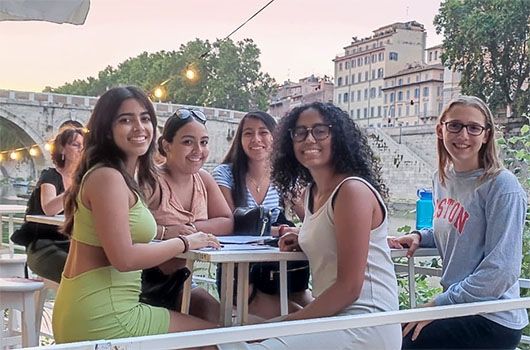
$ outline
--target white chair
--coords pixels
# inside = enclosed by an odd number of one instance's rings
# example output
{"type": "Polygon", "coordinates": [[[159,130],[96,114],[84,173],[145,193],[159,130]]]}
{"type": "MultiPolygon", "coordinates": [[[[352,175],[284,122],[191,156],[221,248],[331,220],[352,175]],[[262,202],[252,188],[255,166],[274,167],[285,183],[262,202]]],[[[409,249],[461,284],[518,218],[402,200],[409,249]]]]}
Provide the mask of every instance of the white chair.
{"type": "Polygon", "coordinates": [[[13,254],[9,253],[7,254],[0,254],[0,277],[25,277],[24,269],[27,259],[26,254],[13,254]]]}
{"type": "Polygon", "coordinates": [[[0,278],[0,310],[17,310],[21,311],[22,317],[22,326],[21,334],[15,330],[10,328],[5,331],[4,318],[0,316],[0,349],[4,349],[21,343],[22,347],[30,347],[39,345],[39,335],[40,331],[37,327],[36,316],[38,314],[35,303],[37,297],[37,293],[44,288],[44,283],[39,281],[22,278],[0,278]]]}

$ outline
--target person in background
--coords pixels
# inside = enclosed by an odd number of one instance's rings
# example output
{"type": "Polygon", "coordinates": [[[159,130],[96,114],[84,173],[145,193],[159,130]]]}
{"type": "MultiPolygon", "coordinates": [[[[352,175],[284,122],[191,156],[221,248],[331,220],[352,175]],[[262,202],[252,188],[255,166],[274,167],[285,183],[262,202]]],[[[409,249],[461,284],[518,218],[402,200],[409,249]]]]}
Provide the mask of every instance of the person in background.
{"type": "MultiPolygon", "coordinates": [[[[443,262],[441,282],[444,291],[425,306],[436,306],[495,300],[519,298],[519,282],[522,254],[522,238],[527,207],[527,196],[514,175],[503,167],[496,148],[495,127],[492,114],[488,107],[481,99],[471,96],[461,96],[449,102],[442,112],[436,125],[438,164],[438,169],[433,178],[433,200],[435,204],[433,228],[414,231],[406,236],[389,238],[389,245],[394,248],[410,247],[408,253],[411,257],[418,247],[437,247],[443,262]]],[[[525,309],[493,313],[407,323],[403,330],[403,349],[514,349],[520,341],[522,329],[529,323],[525,309]]]]}
{"type": "MultiPolygon", "coordinates": [[[[29,199],[26,215],[43,215],[54,216],[63,212],[65,191],[69,189],[72,183],[74,173],[79,163],[83,149],[83,129],[68,127],[61,128],[53,142],[51,157],[55,167],[44,169],[41,174],[36,186],[29,199]]],[[[30,222],[25,222],[19,230],[14,234],[12,239],[26,246],[27,260],[28,267],[39,276],[59,283],[66,260],[70,244],[68,237],[60,233],[57,226],[30,222]]]]}
{"type": "Polygon", "coordinates": [[[57,343],[128,337],[210,328],[216,325],[192,316],[145,304],[139,301],[142,269],[157,266],[190,249],[198,249],[204,247],[220,247],[215,235],[198,232],[153,243],[157,230],[156,223],[146,205],[140,189],[149,186],[154,189],[156,181],[152,156],[156,146],[154,139],[157,121],[153,105],[142,91],[135,87],[118,87],[106,91],[98,100],[87,126],[90,131],[85,139],[85,151],[65,203],[66,222],[62,230],[71,237],[71,246],[55,302],[53,313],[53,333],[57,343]]]}
{"type": "MultiPolygon", "coordinates": [[[[206,117],[200,110],[180,109],[167,119],[161,136],[158,141],[159,152],[166,160],[158,169],[157,183],[152,193],[147,195],[148,205],[157,223],[157,238],[163,240],[173,238],[179,235],[187,235],[200,231],[220,235],[232,234],[233,226],[233,220],[231,211],[213,177],[202,168],[209,154],[208,143],[209,139],[206,127],[206,117]]],[[[216,323],[219,319],[219,303],[202,288],[193,288],[190,307],[190,314],[216,323]]],[[[158,267],[167,274],[172,273],[184,266],[185,261],[181,259],[173,259],[158,267]]]]}
{"type": "MultiPolygon", "coordinates": [[[[297,197],[298,185],[306,185],[304,203],[305,213],[303,223],[298,234],[290,232],[280,237],[280,250],[285,251],[302,250],[307,256],[311,269],[313,301],[300,310],[285,316],[282,320],[297,320],[335,316],[361,314],[398,310],[397,284],[389,248],[387,244],[388,214],[382,195],[386,193],[386,189],[380,178],[378,165],[364,135],[347,113],[331,104],[316,102],[295,108],[281,121],[274,151],[272,178],[280,191],[290,192],[293,197],[297,197]]],[[[401,345],[401,328],[399,324],[387,325],[272,338],[256,344],[241,343],[221,345],[219,349],[298,349],[302,350],[331,349],[399,349],[401,345]]]]}
{"type": "MultiPolygon", "coordinates": [[[[267,209],[272,210],[272,235],[278,236],[279,227],[275,226],[281,214],[276,209],[282,207],[280,195],[276,187],[271,182],[271,167],[270,160],[273,142],[273,134],[277,124],[273,117],[263,111],[254,111],[246,114],[240,122],[230,148],[222,163],[214,169],[213,175],[232,211],[237,207],[256,207],[260,205],[267,209]]],[[[269,318],[280,315],[279,291],[264,284],[264,288],[253,288],[262,281],[256,281],[258,274],[259,265],[252,265],[257,267],[252,269],[250,274],[251,286],[249,312],[254,315],[264,318],[269,318]]],[[[306,263],[300,264],[296,262],[290,264],[299,264],[296,281],[290,280],[289,299],[293,302],[290,307],[298,308],[310,302],[311,298],[307,290],[309,273],[306,263]]],[[[304,211],[299,207],[294,207],[302,217],[304,211]]],[[[292,228],[285,231],[297,231],[292,228]]]]}

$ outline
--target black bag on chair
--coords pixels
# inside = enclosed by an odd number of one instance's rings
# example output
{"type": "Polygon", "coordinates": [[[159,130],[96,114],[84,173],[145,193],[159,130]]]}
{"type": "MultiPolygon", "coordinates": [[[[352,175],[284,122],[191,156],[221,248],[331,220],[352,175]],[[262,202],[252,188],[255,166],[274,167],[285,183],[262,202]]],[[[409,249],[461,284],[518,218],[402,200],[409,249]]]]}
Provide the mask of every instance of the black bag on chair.
{"type": "Polygon", "coordinates": [[[234,235],[266,236],[269,236],[271,231],[271,225],[272,211],[275,209],[267,209],[261,205],[256,207],[236,207],[233,213],[234,219],[234,235]]]}
{"type": "Polygon", "coordinates": [[[158,267],[142,270],[142,290],[139,298],[140,302],[155,306],[163,307],[170,310],[179,311],[180,302],[179,301],[179,294],[183,287],[184,283],[191,274],[190,270],[185,267],[180,269],[169,275],[164,274],[158,267]]]}

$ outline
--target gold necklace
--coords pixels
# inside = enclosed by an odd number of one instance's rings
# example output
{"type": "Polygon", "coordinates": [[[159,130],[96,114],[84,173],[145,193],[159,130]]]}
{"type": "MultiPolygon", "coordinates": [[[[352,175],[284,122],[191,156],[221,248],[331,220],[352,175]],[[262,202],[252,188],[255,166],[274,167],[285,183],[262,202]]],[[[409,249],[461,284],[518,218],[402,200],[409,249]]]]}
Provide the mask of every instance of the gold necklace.
{"type": "Polygon", "coordinates": [[[249,174],[248,177],[249,181],[253,184],[255,188],[257,193],[260,193],[261,189],[261,186],[266,178],[267,177],[263,177],[259,182],[259,183],[254,180],[249,174]]]}

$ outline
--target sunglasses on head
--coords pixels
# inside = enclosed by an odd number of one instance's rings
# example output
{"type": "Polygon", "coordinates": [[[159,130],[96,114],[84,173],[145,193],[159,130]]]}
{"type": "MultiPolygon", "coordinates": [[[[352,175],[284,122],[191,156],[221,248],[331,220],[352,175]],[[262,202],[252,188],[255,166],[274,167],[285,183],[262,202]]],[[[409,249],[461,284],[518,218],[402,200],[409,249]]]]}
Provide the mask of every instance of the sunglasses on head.
{"type": "Polygon", "coordinates": [[[185,120],[191,117],[193,117],[199,122],[202,124],[206,124],[207,119],[204,113],[199,110],[180,108],[172,115],[181,120],[185,120]]]}

